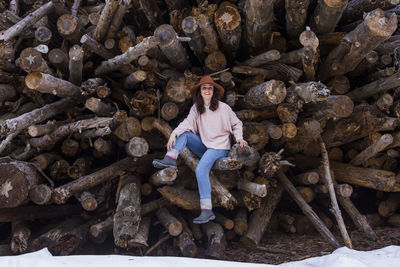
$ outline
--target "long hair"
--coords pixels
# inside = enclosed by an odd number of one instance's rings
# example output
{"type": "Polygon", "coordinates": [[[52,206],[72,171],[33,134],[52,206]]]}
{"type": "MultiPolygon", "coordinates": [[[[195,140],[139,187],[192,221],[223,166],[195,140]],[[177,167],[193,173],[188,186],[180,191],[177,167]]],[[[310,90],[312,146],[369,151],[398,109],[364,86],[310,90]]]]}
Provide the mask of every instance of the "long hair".
{"type": "MultiPolygon", "coordinates": [[[[205,112],[205,108],[204,101],[201,95],[201,89],[199,86],[195,93],[193,96],[193,101],[196,106],[198,112],[201,114],[205,112]]],[[[213,90],[213,95],[211,99],[210,105],[209,109],[212,111],[218,110],[219,100],[221,96],[219,90],[216,90],[215,86],[213,90]]]]}

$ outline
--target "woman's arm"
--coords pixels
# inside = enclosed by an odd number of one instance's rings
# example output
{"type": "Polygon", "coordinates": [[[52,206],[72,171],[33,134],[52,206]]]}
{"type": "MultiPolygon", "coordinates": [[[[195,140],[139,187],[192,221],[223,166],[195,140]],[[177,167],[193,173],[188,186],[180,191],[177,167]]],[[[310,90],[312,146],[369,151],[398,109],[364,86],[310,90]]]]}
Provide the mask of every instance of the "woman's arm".
{"type": "Polygon", "coordinates": [[[192,131],[190,132],[196,133],[198,132],[196,120],[197,118],[197,109],[195,105],[193,105],[190,110],[189,114],[188,115],[173,131],[171,135],[174,134],[175,134],[176,137],[180,136],[181,134],[187,131],[192,131]]]}

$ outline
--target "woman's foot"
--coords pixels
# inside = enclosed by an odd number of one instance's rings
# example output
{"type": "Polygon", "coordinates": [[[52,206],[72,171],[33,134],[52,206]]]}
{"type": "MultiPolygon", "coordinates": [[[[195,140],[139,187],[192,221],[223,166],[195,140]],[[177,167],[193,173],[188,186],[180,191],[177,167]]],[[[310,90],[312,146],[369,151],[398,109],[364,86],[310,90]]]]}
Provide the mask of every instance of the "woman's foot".
{"type": "Polygon", "coordinates": [[[201,210],[201,212],[200,216],[194,219],[193,222],[193,223],[198,224],[203,224],[215,219],[215,216],[212,210],[201,210]]]}
{"type": "Polygon", "coordinates": [[[177,169],[177,167],[176,160],[168,156],[163,156],[165,157],[161,160],[157,159],[154,159],[152,163],[154,167],[162,169],[167,168],[172,168],[177,169]]]}

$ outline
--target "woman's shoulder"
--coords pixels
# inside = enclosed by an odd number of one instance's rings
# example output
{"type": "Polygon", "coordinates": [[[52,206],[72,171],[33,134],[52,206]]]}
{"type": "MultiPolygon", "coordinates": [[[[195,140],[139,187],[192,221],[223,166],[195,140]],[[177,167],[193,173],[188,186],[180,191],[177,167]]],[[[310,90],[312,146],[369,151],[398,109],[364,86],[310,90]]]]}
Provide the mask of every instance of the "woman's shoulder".
{"type": "Polygon", "coordinates": [[[221,101],[219,101],[219,108],[221,108],[223,110],[227,110],[229,111],[233,109],[227,104],[221,101]]]}

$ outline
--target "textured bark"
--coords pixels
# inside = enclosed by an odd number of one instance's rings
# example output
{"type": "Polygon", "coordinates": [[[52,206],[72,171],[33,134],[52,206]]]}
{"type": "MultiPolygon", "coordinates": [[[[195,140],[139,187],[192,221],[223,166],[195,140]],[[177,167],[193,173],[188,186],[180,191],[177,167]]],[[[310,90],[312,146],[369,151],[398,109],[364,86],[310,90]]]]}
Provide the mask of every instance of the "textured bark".
{"type": "Polygon", "coordinates": [[[247,61],[242,62],[243,65],[245,65],[253,67],[257,67],[265,64],[269,62],[279,60],[281,56],[279,51],[274,49],[275,50],[270,50],[263,53],[257,55],[246,60],[247,61]]]}
{"type": "Polygon", "coordinates": [[[166,185],[164,184],[171,185],[176,180],[177,176],[177,172],[175,169],[171,168],[165,168],[154,173],[150,178],[150,183],[154,184],[155,186],[166,185]]]}
{"type": "Polygon", "coordinates": [[[22,19],[17,23],[0,34],[0,40],[8,41],[20,34],[23,31],[28,27],[32,25],[44,16],[51,13],[54,9],[54,5],[51,1],[46,4],[45,4],[24,18],[22,19]]]}
{"type": "Polygon", "coordinates": [[[289,38],[292,39],[297,38],[297,37],[304,29],[305,24],[307,17],[307,10],[310,3],[310,0],[303,0],[299,1],[293,0],[285,0],[286,17],[286,32],[289,38]]]}
{"type": "Polygon", "coordinates": [[[119,4],[119,0],[109,0],[111,1],[107,1],[102,11],[93,34],[93,37],[99,42],[103,42],[105,38],[114,14],[117,9],[119,4]]]}
{"type": "Polygon", "coordinates": [[[145,54],[148,50],[158,45],[159,43],[158,38],[151,36],[143,39],[143,41],[132,47],[131,47],[124,53],[101,63],[100,66],[95,69],[95,75],[100,76],[113,71],[120,69],[123,65],[128,64],[132,61],[136,59],[140,56],[145,54]]]}
{"type": "Polygon", "coordinates": [[[0,161],[0,173],[2,173],[0,180],[0,208],[7,208],[16,207],[24,203],[28,198],[29,190],[35,185],[40,183],[43,179],[42,175],[38,173],[37,169],[32,165],[25,162],[6,160],[8,159],[4,158],[0,161]]]}
{"type": "Polygon", "coordinates": [[[214,22],[218,32],[223,49],[225,52],[232,55],[239,49],[241,37],[241,17],[239,12],[236,6],[227,2],[225,2],[219,6],[214,15],[214,22]]]}
{"type": "Polygon", "coordinates": [[[280,184],[275,188],[271,188],[267,196],[263,199],[261,207],[252,212],[249,219],[248,228],[247,233],[241,237],[240,242],[248,246],[254,247],[258,245],[270,221],[272,215],[276,207],[279,202],[283,192],[283,188],[280,184]]]}
{"type": "Polygon", "coordinates": [[[139,228],[134,238],[130,239],[128,242],[128,247],[148,247],[148,240],[149,230],[151,225],[151,221],[150,217],[145,217],[141,219],[140,223],[139,228]]]}
{"type": "Polygon", "coordinates": [[[267,49],[268,45],[268,41],[271,34],[271,26],[273,18],[273,1],[248,0],[245,3],[243,11],[245,15],[245,25],[246,39],[249,46],[255,51],[262,51],[267,49]]]}
{"type": "Polygon", "coordinates": [[[393,137],[389,134],[384,134],[376,141],[357,155],[350,161],[350,164],[355,165],[355,166],[360,165],[369,159],[373,157],[378,153],[382,151],[387,147],[393,142],[393,137]]]}
{"type": "Polygon", "coordinates": [[[28,88],[38,91],[42,93],[47,93],[55,95],[62,97],[69,97],[78,96],[80,93],[80,88],[77,86],[67,81],[60,79],[48,74],[39,72],[33,72],[25,77],[25,82],[28,88]]]}
{"type": "Polygon", "coordinates": [[[286,93],[286,89],[284,83],[281,81],[273,80],[268,81],[257,86],[250,89],[245,96],[244,100],[250,107],[261,108],[281,103],[285,99],[286,93]]]}
{"type": "Polygon", "coordinates": [[[139,225],[141,220],[141,205],[140,186],[140,182],[138,178],[133,176],[125,176],[123,181],[124,185],[122,186],[119,194],[118,203],[114,217],[114,224],[113,229],[114,243],[119,247],[125,248],[129,246],[129,240],[135,237],[139,229],[139,225]]]}
{"type": "Polygon", "coordinates": [[[123,173],[125,169],[132,167],[134,163],[132,158],[125,158],[110,165],[100,170],[90,174],[82,177],[69,183],[65,184],[54,189],[53,202],[60,204],[65,203],[69,197],[78,192],[80,192],[88,189],[102,183],[103,182],[117,177],[123,173]]]}
{"type": "Polygon", "coordinates": [[[79,43],[82,35],[84,31],[84,29],[80,22],[78,18],[72,15],[66,14],[65,14],[58,18],[57,23],[57,28],[60,35],[65,38],[71,42],[75,44],[79,43]]]}
{"type": "Polygon", "coordinates": [[[293,177],[293,181],[297,184],[309,185],[318,183],[318,182],[320,178],[318,173],[317,172],[309,171],[311,172],[306,172],[295,176],[293,177]]]}
{"type": "Polygon", "coordinates": [[[74,84],[79,86],[82,82],[83,60],[84,52],[82,48],[78,45],[73,45],[69,51],[69,81],[74,84]]]}
{"type": "Polygon", "coordinates": [[[116,112],[115,107],[109,104],[102,102],[101,99],[96,98],[94,97],[90,97],[92,98],[88,98],[85,103],[85,107],[91,111],[99,116],[110,116],[110,117],[116,112]]]}
{"type": "Polygon", "coordinates": [[[10,244],[11,250],[14,254],[20,254],[25,253],[28,247],[28,239],[29,239],[31,235],[31,231],[27,223],[19,221],[20,222],[16,222],[12,223],[12,227],[11,240],[10,244]]]}
{"type": "Polygon", "coordinates": [[[202,224],[202,229],[205,233],[207,235],[208,243],[207,249],[205,253],[208,257],[216,259],[223,259],[225,254],[226,240],[226,238],[223,229],[219,224],[211,222],[206,223],[208,224],[202,224]]]}
{"type": "Polygon", "coordinates": [[[367,168],[354,167],[348,164],[345,164],[331,161],[331,167],[337,180],[341,182],[357,185],[381,191],[392,191],[395,183],[395,174],[392,172],[367,168]]]}
{"type": "Polygon", "coordinates": [[[178,236],[182,231],[182,224],[171,214],[169,212],[166,208],[160,208],[156,213],[157,217],[161,223],[166,229],[170,235],[174,236],[178,236]]]}
{"type": "Polygon", "coordinates": [[[160,48],[173,66],[180,70],[184,70],[188,68],[189,64],[188,57],[186,51],[179,41],[176,33],[172,26],[167,24],[165,24],[158,27],[154,32],[154,36],[160,40],[159,46],[160,48]]]}
{"type": "Polygon", "coordinates": [[[361,24],[355,29],[347,34],[343,39],[340,45],[331,51],[321,68],[320,77],[323,81],[333,76],[344,74],[354,69],[368,53],[392,35],[397,26],[397,17],[393,12],[391,16],[386,15],[380,8],[369,13],[361,24]]]}
{"type": "Polygon", "coordinates": [[[323,34],[333,32],[336,26],[340,19],[342,14],[348,3],[348,0],[322,0],[318,1],[318,5],[315,9],[310,22],[312,29],[318,34],[323,34]]]}
{"type": "Polygon", "coordinates": [[[184,218],[180,217],[178,219],[179,221],[182,225],[182,232],[178,237],[178,246],[181,252],[184,257],[195,257],[197,253],[198,249],[195,243],[194,244],[194,239],[193,235],[184,218]]]}
{"type": "Polygon", "coordinates": [[[44,184],[39,184],[31,187],[29,191],[29,199],[34,203],[40,205],[47,205],[51,203],[51,198],[53,191],[50,187],[44,184]]]}
{"type": "Polygon", "coordinates": [[[187,37],[190,37],[191,39],[188,44],[190,48],[194,53],[199,60],[200,62],[204,62],[205,57],[205,53],[203,51],[205,46],[205,42],[202,36],[201,35],[200,28],[195,18],[191,16],[189,16],[182,20],[182,29],[184,33],[187,37]]]}

